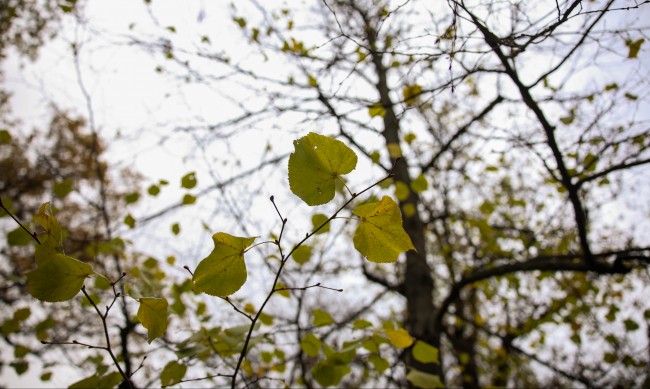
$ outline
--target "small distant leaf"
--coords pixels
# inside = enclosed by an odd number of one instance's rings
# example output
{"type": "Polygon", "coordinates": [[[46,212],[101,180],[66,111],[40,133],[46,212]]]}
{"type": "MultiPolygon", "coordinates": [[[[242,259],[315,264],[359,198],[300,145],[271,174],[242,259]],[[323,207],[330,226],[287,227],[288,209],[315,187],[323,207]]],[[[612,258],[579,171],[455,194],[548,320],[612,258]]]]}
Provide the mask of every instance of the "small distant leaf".
{"type": "Polygon", "coordinates": [[[49,302],[56,302],[69,300],[76,296],[81,289],[86,278],[94,274],[91,266],[76,259],[57,252],[54,249],[41,245],[36,247],[36,254],[37,268],[27,273],[27,280],[28,292],[34,297],[42,301],[49,302]]]}
{"type": "Polygon", "coordinates": [[[402,156],[402,151],[400,146],[399,143],[390,143],[385,147],[387,147],[389,154],[391,158],[398,158],[402,156]]]}
{"type": "Polygon", "coordinates": [[[174,385],[181,381],[184,377],[188,367],[175,361],[170,361],[164,368],[160,375],[161,383],[162,387],[174,385]]]}
{"type": "Polygon", "coordinates": [[[124,219],[124,224],[126,224],[129,228],[133,229],[135,226],[136,221],[131,214],[127,214],[124,219]]]}
{"type": "MultiPolygon", "coordinates": [[[[312,216],[312,230],[314,230],[322,225],[329,219],[326,215],[321,213],[317,213],[312,216]]],[[[330,224],[328,223],[323,226],[316,234],[322,234],[330,231],[330,224]]]]}
{"type": "Polygon", "coordinates": [[[174,33],[176,33],[176,28],[173,26],[167,26],[166,29],[171,32],[174,33]]]}
{"type": "Polygon", "coordinates": [[[380,117],[384,117],[385,113],[385,110],[381,103],[377,102],[370,106],[368,109],[369,116],[372,118],[373,117],[379,116],[380,117]]]}
{"type": "Polygon", "coordinates": [[[15,345],[14,350],[14,357],[17,358],[22,358],[30,352],[30,349],[24,346],[20,345],[15,345]]]}
{"type": "Polygon", "coordinates": [[[615,83],[612,83],[605,85],[605,91],[610,91],[617,90],[619,88],[618,84],[614,82],[615,83]]]}
{"type": "Polygon", "coordinates": [[[256,238],[236,237],[225,233],[219,232],[212,236],[215,247],[208,257],[204,258],[197,267],[192,279],[195,291],[204,293],[215,296],[226,297],[238,291],[245,282],[247,277],[247,272],[244,257],[245,250],[253,243],[256,238]]]}
{"type": "Polygon", "coordinates": [[[416,104],[418,98],[422,92],[421,86],[417,84],[408,85],[403,88],[402,92],[404,99],[405,105],[410,106],[416,104]]]}
{"type": "Polygon", "coordinates": [[[31,313],[31,312],[30,308],[24,307],[26,308],[21,308],[16,310],[13,315],[13,319],[20,322],[25,320],[30,317],[31,313]]]}
{"type": "Polygon", "coordinates": [[[283,297],[288,298],[290,297],[290,293],[289,290],[285,289],[287,286],[281,282],[278,282],[275,289],[279,295],[283,297]]]}
{"type": "Polygon", "coordinates": [[[624,321],[624,325],[627,333],[628,332],[635,331],[639,329],[640,328],[639,324],[635,321],[631,319],[627,319],[624,321]]]}
{"type": "Polygon", "coordinates": [[[67,195],[73,191],[73,180],[69,179],[65,179],[65,180],[57,182],[53,185],[53,191],[56,196],[62,198],[66,197],[67,195]]]}
{"type": "Polygon", "coordinates": [[[400,181],[395,181],[395,195],[398,199],[398,200],[402,201],[406,200],[409,196],[410,191],[409,188],[404,182],[400,181]]]}
{"type": "Polygon", "coordinates": [[[634,41],[630,39],[626,40],[626,45],[629,49],[628,56],[629,59],[637,58],[642,44],[643,44],[645,40],[644,38],[641,38],[635,41],[634,41]]]}
{"type": "Polygon", "coordinates": [[[160,192],[160,187],[157,185],[154,184],[150,185],[147,191],[148,191],[149,195],[153,196],[157,196],[160,192]]]}
{"type": "Polygon", "coordinates": [[[404,139],[405,142],[410,145],[412,142],[416,140],[416,136],[414,133],[410,132],[406,134],[405,134],[403,139],[404,139]]]}
{"type": "Polygon", "coordinates": [[[319,354],[322,343],[320,339],[318,339],[313,333],[309,333],[302,339],[300,343],[302,351],[309,356],[315,357],[319,354]]]}
{"type": "Polygon", "coordinates": [[[401,214],[397,203],[390,197],[384,196],[380,202],[375,202],[363,204],[358,206],[354,209],[353,213],[361,218],[360,222],[355,232],[353,240],[355,248],[370,261],[382,263],[391,262],[395,262],[399,254],[408,250],[415,249],[409,237],[403,229],[401,214]]]}
{"type": "Polygon", "coordinates": [[[191,172],[184,175],[181,179],[181,185],[183,188],[190,189],[194,188],[197,184],[196,174],[195,172],[191,172]]]}
{"type": "Polygon", "coordinates": [[[379,164],[381,156],[381,154],[376,150],[370,154],[370,157],[373,163],[378,164],[379,164]]]}
{"type": "Polygon", "coordinates": [[[52,372],[43,372],[45,373],[41,374],[40,379],[42,381],[48,381],[50,380],[52,376],[52,372]]]}
{"type": "Polygon", "coordinates": [[[136,192],[134,192],[125,196],[125,202],[128,204],[134,203],[138,201],[140,197],[140,194],[136,192]]]}
{"type": "Polygon", "coordinates": [[[185,205],[190,205],[195,203],[197,199],[194,195],[189,194],[185,194],[182,199],[182,204],[185,205]]]}
{"type": "Polygon", "coordinates": [[[0,144],[7,144],[11,143],[12,137],[10,133],[6,129],[2,129],[1,131],[0,129],[0,144]]]}
{"type": "Polygon", "coordinates": [[[307,75],[308,79],[308,85],[312,87],[318,87],[318,82],[316,78],[311,75],[307,75]]]}
{"type": "Polygon", "coordinates": [[[291,191],[309,205],[318,205],[327,203],[333,199],[335,192],[335,182],[343,175],[349,173],[357,166],[357,155],[341,141],[325,136],[313,133],[307,135],[293,142],[295,150],[289,157],[289,182],[291,191]]]}
{"type": "Polygon", "coordinates": [[[412,351],[414,359],[422,363],[432,363],[439,364],[439,350],[436,348],[426,343],[421,341],[417,341],[412,351]]]}
{"type": "Polygon", "coordinates": [[[395,330],[386,330],[386,334],[389,338],[390,342],[394,347],[402,349],[410,347],[413,343],[413,339],[405,329],[399,328],[395,330]]]}
{"type": "Polygon", "coordinates": [[[428,185],[427,179],[424,175],[420,174],[415,180],[411,181],[410,186],[412,190],[416,193],[420,193],[425,191],[427,189],[428,185]]]}
{"type": "Polygon", "coordinates": [[[299,264],[301,265],[309,261],[311,257],[312,253],[312,249],[310,246],[306,245],[303,244],[295,250],[292,254],[293,259],[299,264]]]}
{"type": "Polygon", "coordinates": [[[413,386],[421,388],[428,388],[426,389],[435,388],[443,388],[444,386],[438,376],[426,373],[413,369],[407,374],[406,378],[413,386]]]}
{"type": "Polygon", "coordinates": [[[240,17],[233,17],[232,20],[241,28],[245,28],[247,24],[246,20],[244,18],[240,17]]]}
{"type": "Polygon", "coordinates": [[[142,324],[148,331],[148,342],[150,343],[155,339],[163,336],[168,324],[168,303],[166,299],[162,298],[139,298],[140,306],[136,315],[142,324]]]}
{"type": "Polygon", "coordinates": [[[320,385],[324,387],[331,386],[335,386],[339,384],[342,379],[349,371],[349,367],[336,364],[327,360],[317,362],[312,371],[314,378],[320,385]]]}
{"type": "Polygon", "coordinates": [[[19,376],[23,374],[27,371],[29,367],[29,363],[24,360],[20,359],[14,361],[10,363],[10,366],[13,367],[17,375],[19,376]]]}
{"type": "Polygon", "coordinates": [[[174,235],[178,235],[180,232],[180,225],[178,223],[174,223],[171,227],[171,230],[174,235]]]}
{"type": "Polygon", "coordinates": [[[334,320],[331,315],[327,312],[322,310],[317,309],[312,312],[313,318],[313,323],[316,327],[328,325],[334,323],[334,320]]]}

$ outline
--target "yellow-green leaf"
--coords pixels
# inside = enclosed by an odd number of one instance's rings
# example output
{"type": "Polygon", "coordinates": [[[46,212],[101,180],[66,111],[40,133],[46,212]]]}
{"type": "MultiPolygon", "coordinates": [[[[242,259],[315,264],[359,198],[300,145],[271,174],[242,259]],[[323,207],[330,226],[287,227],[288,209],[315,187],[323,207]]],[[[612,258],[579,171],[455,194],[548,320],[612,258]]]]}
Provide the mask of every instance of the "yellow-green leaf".
{"type": "Polygon", "coordinates": [[[312,253],[312,248],[309,246],[304,244],[299,247],[293,251],[292,256],[295,261],[299,264],[301,265],[309,261],[311,257],[312,253]]]}
{"type": "Polygon", "coordinates": [[[185,205],[190,205],[195,203],[197,198],[193,195],[189,194],[185,194],[182,199],[182,204],[185,205]]]}
{"type": "Polygon", "coordinates": [[[308,82],[309,86],[313,87],[317,87],[318,86],[318,82],[316,78],[311,75],[308,75],[308,82]]]}
{"type": "Polygon", "coordinates": [[[132,215],[131,214],[127,214],[124,219],[124,224],[126,224],[129,228],[133,229],[135,226],[136,221],[132,215]]]}
{"type": "Polygon", "coordinates": [[[416,104],[417,101],[422,92],[421,86],[417,84],[408,85],[403,88],[402,92],[404,99],[405,104],[409,106],[416,104]]]}
{"type": "Polygon", "coordinates": [[[404,182],[400,181],[395,181],[395,196],[401,201],[403,201],[407,199],[409,195],[410,191],[408,187],[404,182]]]}
{"type": "Polygon", "coordinates": [[[379,202],[375,202],[363,204],[358,206],[354,209],[353,213],[361,218],[353,239],[355,248],[370,261],[382,263],[395,262],[399,254],[408,250],[415,249],[409,237],[403,229],[401,213],[397,204],[392,198],[385,196],[379,202]]]}
{"type": "Polygon", "coordinates": [[[422,341],[417,341],[412,351],[414,359],[422,363],[432,363],[439,364],[439,350],[436,348],[422,341]]]}
{"type": "Polygon", "coordinates": [[[29,245],[32,241],[33,237],[22,228],[18,227],[8,233],[7,234],[7,243],[11,246],[25,246],[29,245]]]}
{"type": "MultiPolygon", "coordinates": [[[[312,216],[312,230],[314,230],[324,224],[329,219],[325,214],[319,213],[312,216]]],[[[320,234],[324,233],[329,232],[330,228],[330,224],[328,223],[321,228],[316,232],[316,234],[320,234]]]]}
{"type": "Polygon", "coordinates": [[[426,373],[413,369],[407,374],[406,378],[413,386],[421,388],[425,388],[429,389],[434,388],[443,388],[444,386],[438,376],[426,373]]]}
{"type": "Polygon", "coordinates": [[[185,375],[187,370],[187,366],[179,363],[175,361],[170,361],[164,368],[160,375],[161,385],[162,387],[174,385],[182,380],[185,375]]]}
{"type": "Polygon", "coordinates": [[[44,229],[44,233],[39,234],[40,241],[42,246],[54,248],[60,248],[63,244],[63,231],[60,225],[52,213],[50,203],[46,202],[41,205],[36,215],[34,215],[33,220],[40,225],[44,229]]]}
{"type": "Polygon", "coordinates": [[[6,129],[2,129],[1,131],[0,129],[0,144],[7,144],[11,143],[12,137],[10,133],[6,129]]]}
{"type": "Polygon", "coordinates": [[[62,198],[66,197],[67,195],[73,191],[73,180],[69,179],[65,179],[65,180],[57,182],[53,185],[53,191],[56,196],[62,198]]]}
{"type": "Polygon", "coordinates": [[[302,339],[300,343],[302,351],[309,356],[315,357],[319,354],[322,343],[320,339],[318,339],[313,333],[309,333],[302,339]]]}
{"type": "Polygon", "coordinates": [[[368,112],[370,117],[377,117],[375,116],[384,117],[385,115],[385,110],[381,103],[377,102],[372,105],[368,108],[368,112]]]}
{"type": "Polygon", "coordinates": [[[413,343],[413,339],[405,329],[401,328],[393,330],[386,330],[386,334],[389,338],[390,342],[394,347],[402,349],[410,347],[413,343]]]}
{"type": "Polygon", "coordinates": [[[390,365],[388,361],[377,354],[371,354],[368,358],[368,360],[373,366],[377,372],[381,374],[384,371],[390,367],[390,365]]]}
{"type": "Polygon", "coordinates": [[[150,343],[155,339],[163,336],[168,324],[168,303],[166,299],[162,298],[139,298],[140,306],[137,313],[137,317],[148,332],[148,342],[150,343]]]}
{"type": "Polygon", "coordinates": [[[291,191],[309,205],[318,205],[327,203],[333,199],[335,192],[335,182],[343,175],[349,173],[356,167],[357,157],[355,153],[341,141],[325,136],[313,133],[294,141],[295,151],[289,156],[289,182],[291,191]]]}
{"type": "Polygon", "coordinates": [[[412,181],[411,180],[410,186],[412,190],[416,193],[420,193],[423,192],[427,189],[428,185],[427,179],[424,175],[420,174],[417,178],[412,181]]]}
{"type": "Polygon", "coordinates": [[[634,41],[630,39],[626,40],[626,46],[627,46],[629,50],[628,54],[628,58],[632,59],[633,58],[637,58],[640,50],[641,45],[643,44],[645,40],[644,38],[641,38],[635,41],[634,41]]]}
{"type": "Polygon", "coordinates": [[[34,297],[42,301],[49,302],[56,302],[69,300],[76,296],[80,290],[86,278],[94,274],[91,266],[74,258],[70,257],[58,252],[52,248],[41,245],[36,247],[36,255],[37,268],[27,273],[27,280],[28,292],[34,297]]]}
{"type": "Polygon", "coordinates": [[[191,172],[184,175],[181,179],[181,185],[183,188],[190,189],[194,188],[197,184],[197,181],[195,172],[191,172]]]}
{"type": "Polygon", "coordinates": [[[313,323],[316,327],[328,325],[334,323],[334,320],[331,315],[327,312],[322,310],[317,309],[312,312],[313,316],[313,323]]]}
{"type": "Polygon", "coordinates": [[[195,291],[202,292],[211,295],[225,297],[237,292],[245,282],[247,277],[247,272],[244,257],[245,250],[253,243],[256,238],[236,237],[225,233],[219,232],[212,236],[215,247],[208,257],[204,258],[197,267],[192,279],[195,291]]]}

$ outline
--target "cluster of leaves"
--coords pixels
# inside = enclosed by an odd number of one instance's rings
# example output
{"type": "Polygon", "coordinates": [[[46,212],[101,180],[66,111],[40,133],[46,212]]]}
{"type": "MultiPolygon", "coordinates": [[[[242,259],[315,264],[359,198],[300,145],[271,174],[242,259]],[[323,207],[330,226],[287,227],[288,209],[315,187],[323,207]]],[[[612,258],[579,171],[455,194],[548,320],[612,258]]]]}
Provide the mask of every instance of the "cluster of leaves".
{"type": "MultiPolygon", "coordinates": [[[[26,273],[27,289],[31,296],[45,302],[59,302],[71,300],[81,291],[99,316],[106,332],[106,346],[88,346],[108,351],[118,372],[97,373],[76,383],[72,387],[103,383],[110,386],[122,380],[129,383],[132,378],[123,371],[111,348],[106,320],[110,310],[121,293],[115,287],[127,274],[112,282],[105,276],[95,271],[91,265],[65,254],[63,243],[65,236],[64,230],[54,216],[50,203],[43,203],[32,220],[42,229],[36,235],[20,224],[21,229],[37,242],[35,252],[36,268],[26,273]],[[114,297],[103,314],[85,286],[90,278],[96,278],[95,286],[101,288],[112,287],[114,297]]],[[[422,341],[416,341],[400,326],[392,322],[385,322],[382,328],[373,329],[370,322],[358,319],[352,327],[363,334],[355,341],[347,342],[338,350],[322,341],[313,333],[306,334],[299,343],[303,353],[319,360],[312,368],[313,378],[323,386],[337,385],[350,370],[349,363],[355,358],[359,347],[366,348],[368,361],[379,374],[391,364],[380,355],[381,344],[390,344],[399,349],[411,349],[415,359],[423,363],[438,363],[437,349],[422,341]]],[[[335,198],[335,184],[355,168],[357,157],[353,151],[339,140],[313,133],[294,141],[295,152],[289,157],[289,182],[291,190],[309,205],[326,204],[335,198]]],[[[391,178],[391,173],[386,178],[358,193],[353,193],[330,218],[323,215],[314,219],[314,230],[285,254],[282,245],[282,231],[277,239],[263,243],[276,245],[281,258],[273,287],[258,311],[250,303],[241,309],[230,302],[236,310],[250,319],[251,324],[222,330],[218,327],[208,338],[216,337],[218,345],[213,351],[221,354],[239,356],[234,373],[217,375],[231,377],[234,387],[241,367],[247,375],[254,375],[250,363],[245,359],[251,347],[261,340],[252,335],[259,326],[258,321],[269,323],[270,317],[262,311],[273,295],[306,288],[289,288],[277,282],[286,263],[291,257],[298,263],[307,261],[312,249],[305,243],[309,238],[327,228],[343,209],[359,196],[384,180],[391,178]]],[[[367,201],[356,206],[352,212],[358,222],[354,238],[354,247],[369,261],[380,263],[395,262],[401,253],[415,248],[402,226],[402,217],[397,203],[388,195],[377,201],[367,201]]],[[[254,247],[255,237],[238,237],[218,231],[212,237],[215,247],[211,253],[199,263],[192,275],[191,285],[194,292],[220,297],[228,301],[228,297],[238,291],[246,281],[248,274],[244,258],[245,253],[254,247]]],[[[169,303],[165,297],[137,296],[137,290],[129,289],[128,297],[138,301],[137,319],[147,331],[149,343],[164,336],[169,320],[169,303]]],[[[160,377],[161,385],[167,386],[182,382],[188,366],[174,359],[166,365],[160,377]]],[[[437,377],[412,369],[407,378],[416,386],[428,387],[442,385],[437,377]]],[[[318,327],[334,324],[334,320],[328,312],[317,310],[313,312],[313,326],[318,327]]],[[[196,186],[196,177],[191,173],[182,178],[182,187],[189,188],[196,186]]],[[[262,359],[270,362],[274,357],[262,353],[262,359]]],[[[276,350],[275,358],[285,359],[280,350],[276,350]]],[[[276,207],[284,228],[287,222],[276,207]]],[[[88,345],[74,340],[71,344],[88,345]]]]}

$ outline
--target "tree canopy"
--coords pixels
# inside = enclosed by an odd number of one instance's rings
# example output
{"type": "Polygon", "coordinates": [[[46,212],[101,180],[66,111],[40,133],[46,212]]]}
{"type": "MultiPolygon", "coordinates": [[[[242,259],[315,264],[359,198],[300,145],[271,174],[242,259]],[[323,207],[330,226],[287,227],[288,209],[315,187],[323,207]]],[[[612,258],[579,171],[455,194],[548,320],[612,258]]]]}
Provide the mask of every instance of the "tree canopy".
{"type": "Polygon", "coordinates": [[[272,5],[252,0],[223,7],[195,2],[182,11],[156,0],[123,6],[143,17],[110,29],[97,15],[101,1],[13,3],[2,16],[0,59],[14,46],[14,57],[63,49],[78,104],[51,97],[48,120],[32,131],[21,127],[21,110],[1,110],[0,149],[1,249],[3,350],[2,365],[20,375],[34,370],[30,361],[41,361],[40,378],[46,385],[58,365],[78,367],[78,378],[64,383],[73,387],[225,386],[296,387],[638,387],[650,384],[650,243],[647,232],[650,225],[650,153],[647,1],[520,1],[326,0],[272,5]],[[121,129],[123,119],[111,114],[110,93],[128,99],[153,83],[160,94],[144,121],[121,129]],[[144,75],[132,79],[130,90],[108,91],[98,64],[111,57],[117,65],[132,58],[128,68],[114,74],[145,71],[155,82],[147,85],[144,75]],[[157,176],[142,174],[136,162],[150,157],[157,176]],[[58,35],[52,46],[45,40],[49,25],[58,35]],[[34,13],[42,16],[43,23],[27,24],[34,13]],[[25,35],[20,25],[30,26],[35,34],[25,35]]]}

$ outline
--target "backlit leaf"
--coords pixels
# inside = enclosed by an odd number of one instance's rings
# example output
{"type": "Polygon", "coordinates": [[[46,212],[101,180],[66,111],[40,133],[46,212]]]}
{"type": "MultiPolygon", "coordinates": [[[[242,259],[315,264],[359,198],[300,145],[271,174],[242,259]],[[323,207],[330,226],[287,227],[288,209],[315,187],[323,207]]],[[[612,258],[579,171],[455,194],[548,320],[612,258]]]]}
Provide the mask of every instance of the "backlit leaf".
{"type": "Polygon", "coordinates": [[[170,361],[164,368],[160,375],[161,387],[170,386],[175,384],[182,380],[185,375],[187,370],[187,366],[179,363],[175,361],[170,361]]]}
{"type": "Polygon", "coordinates": [[[353,213],[361,218],[353,239],[355,248],[370,261],[382,263],[391,262],[395,262],[400,253],[413,249],[415,249],[409,237],[403,229],[401,214],[397,204],[391,197],[385,196],[380,200],[382,201],[363,204],[358,206],[354,209],[353,213]]]}
{"type": "Polygon", "coordinates": [[[53,191],[56,196],[62,198],[66,197],[67,195],[73,191],[73,180],[69,179],[64,179],[66,180],[56,182],[53,186],[53,191]]]}
{"type": "Polygon", "coordinates": [[[301,265],[309,261],[311,257],[312,253],[312,249],[310,246],[306,245],[303,244],[293,251],[292,256],[292,257],[297,263],[301,265]]]}
{"type": "Polygon", "coordinates": [[[182,204],[185,205],[190,205],[195,203],[197,198],[193,195],[189,194],[185,194],[182,199],[182,204]]]}
{"type": "Polygon", "coordinates": [[[314,334],[308,333],[301,341],[300,343],[302,351],[309,356],[315,357],[319,354],[322,343],[321,340],[317,338],[314,334]]]}
{"type": "Polygon", "coordinates": [[[373,117],[379,116],[380,117],[384,117],[385,113],[385,110],[381,103],[378,102],[370,106],[368,109],[369,116],[372,118],[373,117]]]}
{"type": "Polygon", "coordinates": [[[162,298],[139,298],[140,306],[136,315],[142,324],[148,331],[148,342],[150,343],[157,338],[163,336],[168,324],[168,303],[166,299],[162,298]]]}
{"type": "Polygon", "coordinates": [[[313,367],[312,372],[314,378],[321,386],[325,387],[330,386],[334,386],[338,385],[344,376],[349,372],[350,368],[345,365],[340,365],[336,364],[331,361],[326,360],[324,361],[320,361],[313,367]]]}
{"type": "Polygon", "coordinates": [[[417,178],[412,181],[411,180],[410,186],[412,190],[416,193],[420,193],[423,192],[427,189],[428,185],[427,179],[424,175],[420,174],[417,178]]]}
{"type": "Polygon", "coordinates": [[[390,342],[394,347],[402,349],[407,348],[413,344],[413,339],[405,329],[401,328],[393,330],[386,330],[386,334],[389,338],[390,342]]]}
{"type": "Polygon", "coordinates": [[[349,173],[356,167],[357,157],[355,153],[341,141],[325,136],[313,133],[307,135],[293,142],[295,150],[289,157],[289,182],[291,191],[310,206],[324,204],[333,199],[335,192],[335,182],[343,175],[349,173]]]}
{"type": "Polygon", "coordinates": [[[432,363],[439,364],[439,350],[436,348],[426,343],[421,341],[417,341],[414,346],[412,352],[414,359],[422,363],[432,363]]]}
{"type": "Polygon", "coordinates": [[[417,101],[418,97],[422,94],[422,90],[421,86],[417,84],[408,85],[403,88],[402,92],[404,99],[405,104],[409,106],[414,105],[417,101]]]}
{"type": "Polygon", "coordinates": [[[197,267],[192,279],[195,291],[204,293],[215,296],[226,297],[238,291],[245,282],[247,277],[247,272],[244,257],[245,250],[253,243],[256,238],[236,237],[225,233],[219,232],[212,236],[215,247],[208,257],[204,258],[197,267]]]}
{"type": "Polygon", "coordinates": [[[390,365],[388,361],[377,354],[371,354],[368,358],[368,360],[373,366],[376,371],[381,374],[382,373],[387,369],[391,366],[390,365]]]}
{"type": "Polygon", "coordinates": [[[56,302],[69,300],[76,296],[80,290],[86,278],[94,274],[91,266],[74,258],[70,257],[58,252],[52,248],[41,245],[36,247],[36,255],[37,268],[27,273],[27,280],[28,292],[34,297],[42,301],[49,302],[56,302]]]}
{"type": "MultiPolygon", "coordinates": [[[[329,218],[324,214],[318,213],[319,214],[314,214],[312,217],[312,230],[315,230],[326,222],[329,218]]],[[[321,228],[316,232],[316,234],[320,234],[324,233],[329,232],[330,228],[330,224],[328,223],[321,228]]]]}
{"type": "Polygon", "coordinates": [[[44,246],[54,248],[58,248],[62,247],[63,241],[63,231],[60,225],[52,213],[50,203],[46,202],[40,206],[38,212],[34,215],[33,220],[40,225],[44,229],[44,233],[40,233],[39,236],[41,242],[41,246],[44,246]]]}
{"type": "Polygon", "coordinates": [[[29,245],[32,241],[33,237],[29,234],[21,227],[18,227],[8,233],[7,234],[7,243],[11,246],[25,246],[29,245]]]}
{"type": "Polygon", "coordinates": [[[331,315],[327,312],[322,310],[317,309],[312,312],[313,316],[313,323],[316,327],[328,325],[334,323],[334,320],[331,315]]]}
{"type": "Polygon", "coordinates": [[[358,319],[354,321],[353,326],[356,329],[363,329],[371,327],[372,325],[373,324],[368,321],[363,319],[358,319]]]}
{"type": "Polygon", "coordinates": [[[406,378],[413,386],[421,388],[428,388],[426,389],[435,388],[443,388],[444,386],[438,376],[426,373],[413,369],[407,374],[406,378]]]}

